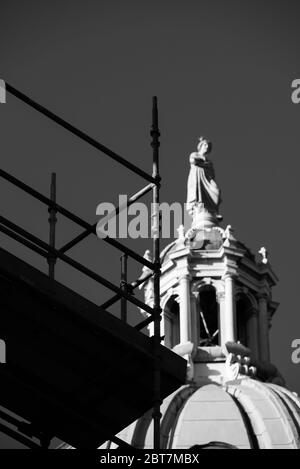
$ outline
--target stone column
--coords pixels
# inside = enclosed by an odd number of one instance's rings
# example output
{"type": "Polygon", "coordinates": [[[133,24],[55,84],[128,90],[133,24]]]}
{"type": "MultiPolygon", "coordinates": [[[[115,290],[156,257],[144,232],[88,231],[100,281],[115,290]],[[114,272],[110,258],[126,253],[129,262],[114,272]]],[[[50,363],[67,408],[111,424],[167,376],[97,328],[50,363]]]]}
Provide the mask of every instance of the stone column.
{"type": "Polygon", "coordinates": [[[191,334],[190,338],[191,342],[198,346],[200,337],[199,336],[200,331],[199,322],[199,292],[197,291],[192,291],[191,296],[191,311],[190,309],[191,318],[190,322],[191,326],[191,334]]]}
{"type": "Polygon", "coordinates": [[[258,321],[259,325],[259,342],[260,360],[266,362],[270,361],[269,340],[269,317],[268,313],[267,302],[268,298],[266,294],[259,295],[259,317],[258,321]]]}
{"type": "Polygon", "coordinates": [[[217,303],[218,303],[219,324],[219,342],[222,347],[225,345],[226,341],[226,331],[225,310],[225,292],[223,291],[218,291],[216,294],[217,303]]]}
{"type": "Polygon", "coordinates": [[[166,313],[163,308],[161,316],[162,318],[160,324],[160,333],[161,337],[165,337],[164,338],[161,342],[162,345],[166,346],[165,334],[166,328],[166,313]]]}
{"type": "Polygon", "coordinates": [[[190,278],[189,274],[184,274],[180,279],[179,285],[180,307],[180,344],[185,343],[191,340],[190,329],[190,278]]]}
{"type": "Polygon", "coordinates": [[[224,343],[231,341],[236,342],[236,309],[235,292],[234,277],[230,274],[225,274],[224,279],[225,294],[224,319],[223,323],[224,331],[222,334],[224,343]]]}
{"type": "Polygon", "coordinates": [[[258,359],[259,355],[259,350],[258,329],[258,312],[255,308],[251,308],[248,312],[249,316],[247,327],[248,328],[249,346],[252,352],[254,358],[258,359]]]}

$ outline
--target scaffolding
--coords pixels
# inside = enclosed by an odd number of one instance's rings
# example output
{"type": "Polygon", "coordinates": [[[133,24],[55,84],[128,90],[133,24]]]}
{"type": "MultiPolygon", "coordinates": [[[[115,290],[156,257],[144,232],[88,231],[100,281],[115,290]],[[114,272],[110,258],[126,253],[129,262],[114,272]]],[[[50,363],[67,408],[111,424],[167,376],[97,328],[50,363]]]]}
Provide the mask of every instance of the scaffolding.
{"type": "MultiPolygon", "coordinates": [[[[159,206],[159,196],[161,179],[159,172],[159,161],[160,133],[158,123],[158,112],[157,97],[153,97],[152,108],[152,123],[150,132],[152,152],[152,174],[149,174],[55,114],[6,82],[5,85],[6,91],[35,110],[124,167],[144,179],[148,183],[143,188],[129,198],[125,207],[118,207],[114,212],[114,216],[151,191],[153,196],[152,225],[153,249],[153,257],[152,262],[108,235],[100,239],[121,251],[121,278],[118,286],[71,258],[66,252],[91,235],[96,235],[97,222],[92,225],[56,202],[56,176],[54,172],[51,177],[50,197],[45,196],[33,188],[0,168],[0,177],[44,204],[48,207],[49,215],[49,244],[43,241],[0,214],[0,231],[45,258],[48,264],[48,274],[50,279],[55,279],[55,265],[58,260],[62,261],[112,291],[114,295],[107,301],[100,306],[105,310],[120,300],[121,306],[121,319],[127,322],[127,301],[148,313],[148,317],[133,327],[139,331],[152,322],[154,323],[153,350],[153,446],[157,451],[160,447],[161,391],[160,323],[161,319],[160,296],[160,242],[161,232],[159,206]],[[81,234],[72,239],[67,243],[57,249],[55,245],[57,214],[62,215],[83,229],[81,234]],[[153,276],[154,298],[153,307],[141,301],[134,296],[134,289],[153,276]],[[129,258],[133,259],[149,269],[149,273],[132,283],[127,282],[127,262],[129,258]]],[[[33,448],[36,444],[1,424],[0,430],[26,445],[33,448]]],[[[22,431],[21,422],[1,411],[0,416],[5,420],[22,431]]],[[[48,436],[36,434],[41,442],[41,447],[45,448],[49,446],[50,440],[48,436]]],[[[113,441],[120,446],[129,446],[118,438],[114,437],[113,441]]]]}

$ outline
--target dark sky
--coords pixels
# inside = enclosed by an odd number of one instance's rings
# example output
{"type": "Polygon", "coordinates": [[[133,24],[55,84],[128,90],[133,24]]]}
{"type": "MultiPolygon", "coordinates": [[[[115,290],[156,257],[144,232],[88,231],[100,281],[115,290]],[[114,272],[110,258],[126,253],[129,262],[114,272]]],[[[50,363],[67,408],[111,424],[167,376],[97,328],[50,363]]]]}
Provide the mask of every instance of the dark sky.
{"type": "MultiPolygon", "coordinates": [[[[156,94],[159,98],[161,137],[161,170],[163,181],[161,197],[164,202],[185,201],[189,154],[194,150],[199,135],[207,135],[214,144],[213,157],[218,183],[222,187],[224,226],[231,223],[237,237],[255,252],[264,245],[269,249],[271,265],[281,281],[274,291],[274,299],[280,302],[271,333],[272,358],[294,390],[300,391],[300,365],[291,364],[291,341],[300,337],[298,270],[300,263],[298,205],[299,201],[300,107],[291,103],[291,81],[300,77],[299,2],[291,0],[272,1],[268,0],[158,0],[10,1],[0,0],[0,77],[146,170],[151,172],[151,152],[149,133],[151,114],[151,97],[156,94]]],[[[117,194],[131,194],[143,186],[143,180],[130,173],[9,95],[7,105],[0,105],[1,167],[43,192],[48,193],[51,171],[56,171],[58,180],[58,201],[88,221],[94,222],[96,206],[102,201],[117,202],[117,194]]],[[[47,240],[47,209],[7,184],[0,182],[1,212],[47,240]]],[[[72,252],[73,257],[118,282],[119,254],[96,239],[88,240],[72,252]]],[[[109,297],[110,293],[59,264],[56,278],[98,303],[109,297]]],[[[1,237],[1,244],[45,271],[45,266],[35,255],[1,237]]],[[[60,217],[58,225],[58,246],[80,231],[60,217]]],[[[133,243],[142,253],[149,245],[148,240],[133,243]]],[[[139,275],[140,266],[130,265],[132,279],[139,275]]],[[[2,440],[2,448],[12,443],[2,440]]]]}

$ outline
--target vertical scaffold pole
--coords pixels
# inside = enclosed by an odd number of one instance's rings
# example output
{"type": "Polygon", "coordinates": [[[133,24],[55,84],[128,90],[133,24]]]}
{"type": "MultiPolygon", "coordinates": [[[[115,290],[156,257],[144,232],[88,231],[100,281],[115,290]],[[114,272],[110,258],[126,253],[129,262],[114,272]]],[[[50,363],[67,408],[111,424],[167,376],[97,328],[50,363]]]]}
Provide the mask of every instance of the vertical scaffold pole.
{"type": "Polygon", "coordinates": [[[157,97],[153,97],[152,116],[152,123],[151,134],[152,140],[151,144],[153,151],[153,171],[152,175],[155,180],[155,185],[153,189],[152,227],[153,245],[153,261],[155,265],[154,280],[154,335],[153,339],[154,351],[154,384],[153,415],[154,436],[153,445],[156,450],[160,449],[160,424],[161,414],[160,410],[161,400],[161,375],[160,352],[160,322],[161,318],[160,299],[160,240],[161,232],[159,208],[159,194],[160,186],[159,163],[159,148],[160,144],[159,139],[160,134],[158,126],[158,114],[157,97]]]}
{"type": "MultiPolygon", "coordinates": [[[[127,254],[123,254],[120,259],[121,261],[121,279],[120,286],[122,290],[126,293],[127,293],[127,270],[128,256],[127,254]]],[[[126,298],[122,297],[121,300],[121,320],[125,322],[127,322],[127,302],[126,298]]]]}
{"type": "MultiPolygon", "coordinates": [[[[49,229],[49,245],[54,248],[55,248],[56,227],[57,217],[56,218],[57,211],[53,208],[49,206],[49,217],[48,219],[50,228],[49,229]]],[[[56,202],[56,173],[52,173],[51,176],[50,195],[50,199],[52,202],[56,202]]],[[[48,258],[49,272],[49,278],[54,279],[55,274],[55,270],[56,258],[50,254],[48,258]]]]}

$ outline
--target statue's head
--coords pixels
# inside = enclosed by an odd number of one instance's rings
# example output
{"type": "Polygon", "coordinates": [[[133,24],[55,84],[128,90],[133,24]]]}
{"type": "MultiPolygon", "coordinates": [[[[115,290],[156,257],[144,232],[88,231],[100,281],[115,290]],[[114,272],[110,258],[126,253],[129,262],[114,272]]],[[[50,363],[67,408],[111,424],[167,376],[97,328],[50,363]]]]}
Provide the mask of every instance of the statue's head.
{"type": "Polygon", "coordinates": [[[199,140],[198,147],[197,145],[198,154],[199,154],[203,156],[211,152],[212,146],[212,145],[211,141],[210,141],[204,137],[200,137],[199,140]]]}

